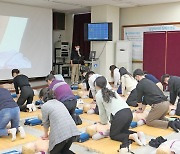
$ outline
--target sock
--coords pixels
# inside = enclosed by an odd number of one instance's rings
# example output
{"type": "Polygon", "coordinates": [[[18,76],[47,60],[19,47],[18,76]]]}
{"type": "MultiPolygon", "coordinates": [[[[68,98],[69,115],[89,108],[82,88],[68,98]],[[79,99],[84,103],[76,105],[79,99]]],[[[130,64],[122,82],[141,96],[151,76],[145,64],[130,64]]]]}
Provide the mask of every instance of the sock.
{"type": "Polygon", "coordinates": [[[27,104],[27,108],[29,109],[29,112],[32,112],[32,104],[27,104]]]}
{"type": "Polygon", "coordinates": [[[20,137],[23,138],[27,137],[26,136],[26,134],[23,127],[21,125],[18,129],[20,133],[20,137]]]}
{"type": "Polygon", "coordinates": [[[10,134],[12,134],[12,141],[16,140],[16,130],[17,132],[16,128],[12,128],[10,129],[9,130],[10,134]]]}
{"type": "Polygon", "coordinates": [[[133,134],[132,133],[133,139],[137,144],[142,146],[143,145],[141,141],[139,139],[137,133],[133,134]]]}
{"type": "Polygon", "coordinates": [[[94,109],[91,109],[87,111],[87,114],[94,114],[95,113],[94,109]]]}
{"type": "Polygon", "coordinates": [[[101,133],[103,132],[100,132],[95,134],[92,136],[93,141],[94,140],[98,140],[106,137],[101,133]]]}
{"type": "Polygon", "coordinates": [[[143,119],[142,119],[138,121],[137,124],[139,126],[141,126],[145,124],[145,120],[143,119]]]}
{"type": "Polygon", "coordinates": [[[172,109],[169,113],[170,116],[174,116],[176,111],[177,110],[172,109]]]}
{"type": "Polygon", "coordinates": [[[37,110],[35,105],[32,103],[32,108],[33,112],[37,110]]]}
{"type": "Polygon", "coordinates": [[[137,134],[142,144],[144,145],[148,144],[146,142],[146,138],[144,133],[142,132],[137,132],[137,134]]]}

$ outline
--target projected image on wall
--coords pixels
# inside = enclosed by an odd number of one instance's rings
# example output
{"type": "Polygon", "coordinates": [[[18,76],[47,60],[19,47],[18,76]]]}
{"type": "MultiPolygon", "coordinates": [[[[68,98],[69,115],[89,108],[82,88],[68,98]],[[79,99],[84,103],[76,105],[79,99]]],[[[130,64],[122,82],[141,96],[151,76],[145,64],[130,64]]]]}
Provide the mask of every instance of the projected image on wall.
{"type": "Polygon", "coordinates": [[[0,16],[0,69],[4,69],[23,68],[31,68],[31,61],[23,55],[23,51],[20,51],[21,47],[21,44],[24,32],[27,24],[28,18],[17,17],[9,16],[0,16]]]}

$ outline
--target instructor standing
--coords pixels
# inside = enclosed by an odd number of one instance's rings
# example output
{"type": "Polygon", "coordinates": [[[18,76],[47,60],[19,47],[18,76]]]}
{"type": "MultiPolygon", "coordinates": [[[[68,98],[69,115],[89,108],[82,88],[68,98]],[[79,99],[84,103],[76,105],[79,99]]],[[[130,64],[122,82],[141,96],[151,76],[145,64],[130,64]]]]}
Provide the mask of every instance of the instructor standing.
{"type": "Polygon", "coordinates": [[[78,83],[79,77],[79,70],[81,62],[80,45],[79,47],[79,45],[75,45],[75,50],[72,50],[70,63],[72,68],[71,79],[71,83],[73,84],[78,83]]]}

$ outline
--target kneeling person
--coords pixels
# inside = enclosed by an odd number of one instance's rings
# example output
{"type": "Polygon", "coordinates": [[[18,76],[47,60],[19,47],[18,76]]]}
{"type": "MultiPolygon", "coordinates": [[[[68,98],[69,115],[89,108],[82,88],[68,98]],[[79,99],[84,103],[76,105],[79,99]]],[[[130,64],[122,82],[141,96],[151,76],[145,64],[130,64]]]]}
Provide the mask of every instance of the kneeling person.
{"type": "Polygon", "coordinates": [[[137,92],[137,100],[139,104],[140,102],[140,106],[137,112],[138,112],[142,113],[145,109],[146,105],[150,105],[151,107],[151,109],[146,119],[146,124],[153,127],[157,127],[165,129],[169,127],[169,126],[175,130],[175,131],[179,131],[177,130],[179,126],[179,125],[177,121],[171,121],[169,122],[165,117],[168,112],[170,103],[167,100],[167,98],[160,89],[160,88],[157,87],[155,83],[145,78],[143,71],[140,69],[136,69],[133,74],[134,78],[139,81],[136,88],[137,92]]]}

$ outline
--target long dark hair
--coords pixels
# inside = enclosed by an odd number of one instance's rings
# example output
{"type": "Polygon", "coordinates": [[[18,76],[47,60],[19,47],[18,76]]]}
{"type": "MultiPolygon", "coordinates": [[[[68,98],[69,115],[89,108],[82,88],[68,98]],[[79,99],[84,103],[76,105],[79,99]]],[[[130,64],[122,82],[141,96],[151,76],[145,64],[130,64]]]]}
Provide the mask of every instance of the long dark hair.
{"type": "Polygon", "coordinates": [[[134,77],[125,69],[127,68],[122,67],[119,69],[120,75],[121,77],[126,74],[130,76],[130,77],[134,77]]]}
{"type": "Polygon", "coordinates": [[[99,86],[97,87],[101,88],[102,92],[102,96],[104,101],[108,103],[109,101],[110,103],[111,98],[114,98],[112,97],[116,98],[115,92],[113,92],[113,91],[108,89],[107,87],[106,89],[107,83],[107,81],[105,77],[104,76],[100,76],[99,78],[98,76],[94,82],[94,85],[99,86]]]}
{"type": "Polygon", "coordinates": [[[42,98],[43,101],[46,102],[49,100],[51,100],[55,98],[54,92],[50,89],[48,88],[45,88],[41,89],[41,90],[39,94],[39,98],[42,98]]]}
{"type": "Polygon", "coordinates": [[[111,65],[109,68],[109,69],[111,72],[111,77],[114,77],[114,69],[117,68],[115,65],[111,65]]]}

